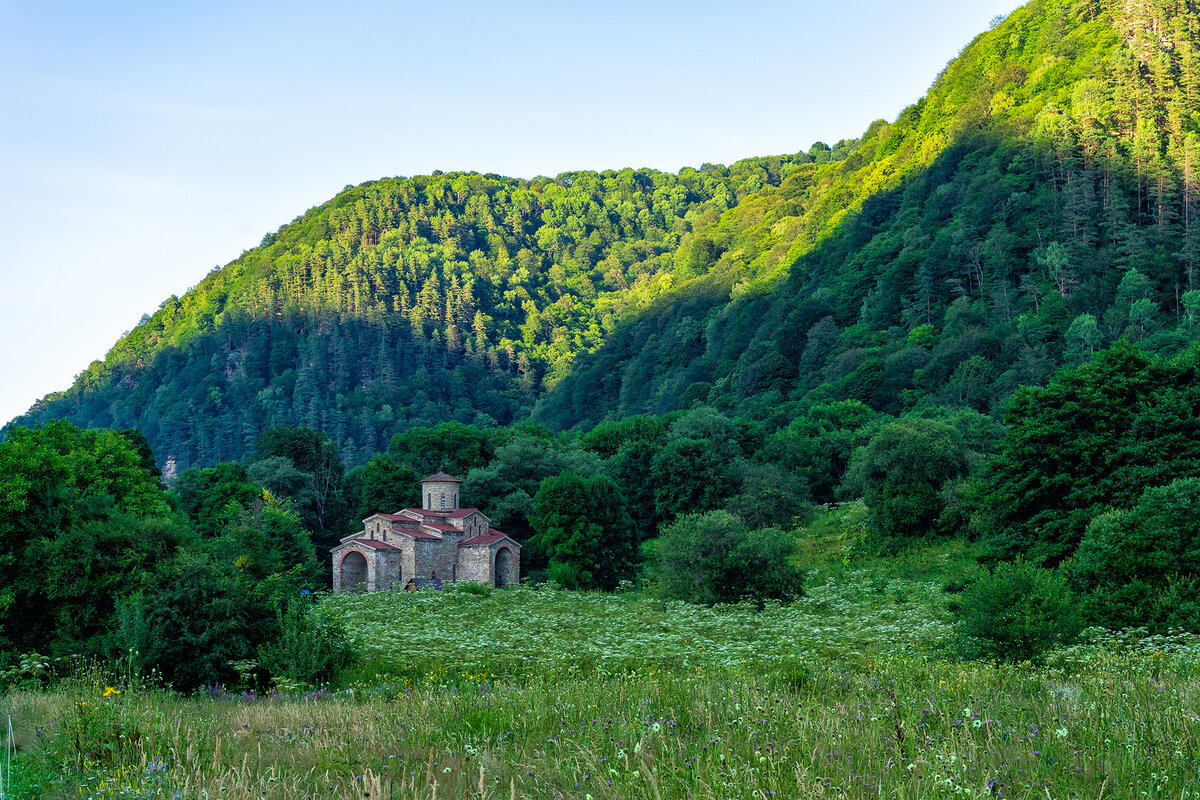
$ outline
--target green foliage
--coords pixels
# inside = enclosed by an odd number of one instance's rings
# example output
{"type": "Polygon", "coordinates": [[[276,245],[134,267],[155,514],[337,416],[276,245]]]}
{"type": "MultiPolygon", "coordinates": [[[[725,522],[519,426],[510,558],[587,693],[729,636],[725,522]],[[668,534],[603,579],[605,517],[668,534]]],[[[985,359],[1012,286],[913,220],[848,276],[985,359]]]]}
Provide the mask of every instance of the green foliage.
{"type": "Polygon", "coordinates": [[[604,470],[619,486],[627,506],[632,512],[640,540],[656,535],[661,518],[656,505],[655,485],[650,478],[654,460],[661,446],[647,439],[633,439],[622,443],[616,453],[605,461],[604,470]]]}
{"type": "Polygon", "coordinates": [[[1073,587],[1081,594],[1089,622],[1115,629],[1144,625],[1162,633],[1174,627],[1200,632],[1200,478],[1183,478],[1164,486],[1146,489],[1131,509],[1103,513],[1089,524],[1068,571],[1073,587]]]}
{"type": "Polygon", "coordinates": [[[745,462],[741,468],[741,478],[739,490],[727,503],[725,508],[751,529],[778,527],[788,530],[811,513],[812,508],[808,501],[808,488],[802,481],[774,465],[745,462]]]}
{"type": "MultiPolygon", "coordinates": [[[[35,645],[53,656],[113,656],[133,651],[138,671],[155,669],[183,690],[228,677],[228,660],[252,657],[257,646],[277,636],[274,608],[278,597],[325,582],[326,570],[317,563],[312,542],[290,499],[278,499],[249,481],[241,463],[184,471],[174,493],[180,513],[170,512],[166,496],[135,435],[99,430],[81,431],[62,421],[37,429],[15,429],[0,446],[0,629],[6,637],[0,651],[30,652],[35,645]]],[[[256,477],[282,493],[300,497],[314,486],[313,473],[298,470],[292,457],[312,466],[295,450],[289,456],[271,455],[251,465],[256,477]]],[[[303,434],[287,440],[305,441],[303,434]]]]}
{"type": "Polygon", "coordinates": [[[395,434],[388,448],[389,453],[395,461],[412,469],[423,477],[441,471],[457,476],[465,475],[469,470],[486,466],[495,453],[488,433],[473,426],[452,422],[447,422],[431,428],[414,428],[395,434]]]}
{"type": "Polygon", "coordinates": [[[566,588],[614,590],[621,580],[628,580],[633,575],[637,548],[637,531],[624,503],[619,487],[604,474],[587,479],[567,473],[543,480],[534,499],[533,537],[530,543],[548,558],[548,577],[566,588]]]}
{"type": "Polygon", "coordinates": [[[246,577],[256,582],[292,571],[309,585],[324,584],[326,570],[317,562],[314,548],[308,532],[302,527],[297,513],[268,495],[248,507],[232,513],[220,536],[211,544],[209,551],[219,560],[233,565],[246,577]]]}
{"type": "Polygon", "coordinates": [[[864,447],[858,448],[852,457],[842,489],[850,496],[862,496],[870,509],[869,525],[885,550],[895,549],[914,539],[937,532],[936,523],[946,505],[942,493],[943,486],[966,473],[968,451],[957,430],[944,422],[918,418],[906,418],[881,426],[864,447]]]}
{"type": "Polygon", "coordinates": [[[727,603],[750,600],[760,605],[768,600],[792,600],[803,595],[804,571],[794,565],[795,538],[776,528],[749,530],[736,517],[724,511],[683,516],[666,528],[650,552],[653,560],[647,565],[647,576],[656,583],[664,597],[706,604],[727,603]]]}
{"type": "Polygon", "coordinates": [[[204,536],[216,537],[232,510],[246,507],[261,495],[261,489],[250,481],[246,467],[238,462],[228,462],[208,468],[193,467],[186,470],[179,476],[173,490],[180,511],[187,515],[197,532],[204,536]]]}
{"type": "Polygon", "coordinates": [[[960,621],[964,648],[968,654],[1009,661],[1037,661],[1055,647],[1071,644],[1077,637],[1082,627],[1079,607],[1062,574],[1021,561],[1001,563],[992,571],[985,570],[964,592],[955,613],[960,621]]]}
{"type": "Polygon", "coordinates": [[[653,486],[656,512],[661,519],[669,520],[679,515],[719,508],[727,496],[730,479],[728,462],[704,440],[683,438],[670,441],[654,455],[651,464],[650,476],[653,486]]]}
{"type": "Polygon", "coordinates": [[[310,601],[290,599],[279,612],[277,622],[279,636],[275,639],[258,646],[258,662],[274,676],[285,677],[290,681],[312,686],[328,681],[353,660],[353,652],[343,626],[312,606],[310,601]]]}
{"type": "Polygon", "coordinates": [[[351,522],[356,523],[375,513],[393,513],[401,508],[421,507],[420,482],[422,476],[410,467],[400,465],[387,456],[378,455],[366,464],[350,470],[346,475],[345,491],[351,511],[351,522]]]}
{"type": "Polygon", "coordinates": [[[161,488],[127,438],[112,431],[82,431],[61,420],[37,429],[14,429],[0,447],[0,591],[0,627],[10,648],[25,652],[36,647],[57,654],[82,651],[96,653],[102,648],[116,597],[137,588],[159,560],[167,558],[188,535],[171,521],[161,488]]]}
{"type": "MultiPolygon", "coordinates": [[[[250,468],[251,478],[261,485],[292,501],[306,527],[312,531],[339,530],[345,513],[344,500],[341,493],[344,470],[338,451],[327,435],[307,428],[274,427],[262,432],[256,443],[258,459],[250,468]]],[[[326,537],[328,543],[336,542],[336,537],[326,537]]]]}
{"type": "Polygon", "coordinates": [[[238,577],[234,566],[203,553],[185,552],[153,576],[144,589],[119,602],[113,645],[116,651],[135,653],[135,666],[140,672],[157,671],[164,681],[180,691],[189,691],[203,685],[227,682],[233,675],[229,662],[253,657],[258,646],[272,638],[274,615],[262,588],[238,577]]]}
{"type": "Polygon", "coordinates": [[[859,400],[848,400],[815,406],[780,430],[770,435],[759,455],[760,459],[779,464],[795,472],[810,488],[814,501],[829,502],[834,499],[834,490],[843,479],[854,449],[865,444],[869,438],[866,428],[878,415],[859,400]]]}
{"type": "Polygon", "coordinates": [[[1157,362],[1124,341],[1076,368],[1059,373],[1045,389],[1026,388],[1017,393],[1007,413],[1008,432],[997,459],[989,467],[982,499],[987,510],[985,539],[995,558],[1010,558],[1023,553],[1032,561],[1055,564],[1073,554],[1091,520],[1108,507],[1131,508],[1147,488],[1164,485],[1177,477],[1200,476],[1200,383],[1196,378],[1196,356],[1194,350],[1170,362],[1157,362]]]}
{"type": "MultiPolygon", "coordinates": [[[[534,431],[516,429],[510,432],[503,444],[497,446],[494,459],[485,467],[471,470],[464,479],[461,496],[464,503],[484,509],[495,525],[519,540],[528,540],[532,535],[533,500],[543,480],[569,472],[585,477],[594,476],[600,465],[593,454],[580,450],[553,436],[545,437],[534,431]]],[[[536,558],[529,566],[535,570],[543,566],[536,558]]]]}
{"type": "Polygon", "coordinates": [[[642,415],[635,415],[618,420],[601,423],[579,438],[581,445],[606,459],[610,459],[632,442],[642,441],[657,445],[662,443],[671,420],[669,417],[653,417],[642,415]]]}
{"type": "Polygon", "coordinates": [[[0,672],[0,685],[7,691],[15,689],[36,689],[43,688],[49,685],[55,675],[54,666],[51,659],[47,656],[32,651],[21,655],[14,659],[12,665],[0,672]]]}

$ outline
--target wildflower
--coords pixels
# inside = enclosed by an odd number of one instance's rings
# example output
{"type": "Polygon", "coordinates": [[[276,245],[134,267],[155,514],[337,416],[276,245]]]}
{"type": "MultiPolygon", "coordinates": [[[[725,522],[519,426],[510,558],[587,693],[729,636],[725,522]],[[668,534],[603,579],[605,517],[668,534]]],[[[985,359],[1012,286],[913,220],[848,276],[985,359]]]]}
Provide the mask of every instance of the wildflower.
{"type": "Polygon", "coordinates": [[[102,696],[106,698],[112,696],[121,694],[121,691],[115,688],[116,687],[108,686],[104,691],[102,696]]]}

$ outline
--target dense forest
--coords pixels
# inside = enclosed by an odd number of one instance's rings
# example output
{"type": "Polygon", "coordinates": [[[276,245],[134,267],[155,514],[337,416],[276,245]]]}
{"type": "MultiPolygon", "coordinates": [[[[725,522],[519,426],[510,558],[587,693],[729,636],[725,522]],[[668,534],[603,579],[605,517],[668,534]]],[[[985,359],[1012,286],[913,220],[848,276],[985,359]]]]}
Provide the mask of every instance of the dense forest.
{"type": "Polygon", "coordinates": [[[1192,3],[1040,2],[1023,7],[976,39],[894,123],[876,122],[860,138],[791,155],[667,173],[635,169],[521,180],[465,173],[390,180],[353,187],[281,228],[179,299],[171,297],[65,391],[40,401],[17,425],[64,417],[79,425],[140,429],[162,465],[181,470],[243,456],[263,429],[300,424],[328,434],[348,464],[364,463],[402,429],[448,421],[504,426],[534,413],[551,428],[572,428],[639,413],[660,414],[698,402],[782,425],[816,401],[854,398],[887,412],[938,406],[997,411],[1020,385],[1043,385],[1052,373],[1125,336],[1153,354],[1174,353],[1192,339],[1200,294],[1193,294],[1200,240],[1196,204],[1198,30],[1192,3]]]}
{"type": "MultiPolygon", "coordinates": [[[[859,138],[790,155],[662,173],[644,169],[520,180],[480,174],[439,174],[350,186],[147,317],[64,392],[49,396],[5,429],[0,460],[0,651],[16,653],[50,641],[57,652],[111,653],[132,648],[182,687],[224,678],[237,658],[285,667],[289,630],[312,623],[286,599],[326,585],[327,550],[369,513],[415,504],[418,479],[440,469],[464,477],[463,498],[525,544],[525,573],[572,588],[610,590],[632,574],[664,596],[709,603],[795,597],[804,590],[791,536],[818,504],[865,501],[869,547],[891,554],[922,540],[957,537],[974,543],[999,580],[1036,580],[1051,593],[1074,593],[1088,623],[1200,630],[1200,563],[1194,563],[1200,506],[1200,292],[1196,161],[1200,154],[1200,13],[1194,0],[1123,2],[1035,0],[981,34],[895,122],[877,121],[859,138]]],[[[336,632],[323,632],[328,664],[340,657],[336,632]]]]}
{"type": "Polygon", "coordinates": [[[398,429],[450,420],[506,425],[526,415],[535,398],[568,374],[576,354],[596,347],[628,313],[669,290],[689,268],[676,269],[677,251],[692,226],[708,224],[741,198],[777,183],[797,165],[843,158],[854,144],[842,143],[836,150],[814,145],[812,155],[746,160],[728,169],[709,166],[671,176],[650,170],[568,174],[529,181],[465,174],[384,180],[352,188],[264,238],[263,244],[210,276],[182,298],[172,297],[79,377],[71,391],[48,398],[18,423],[63,417],[82,425],[136,427],[146,434],[160,460],[184,468],[245,455],[256,436],[271,425],[302,425],[328,433],[348,462],[359,463],[383,448],[398,429]]]}

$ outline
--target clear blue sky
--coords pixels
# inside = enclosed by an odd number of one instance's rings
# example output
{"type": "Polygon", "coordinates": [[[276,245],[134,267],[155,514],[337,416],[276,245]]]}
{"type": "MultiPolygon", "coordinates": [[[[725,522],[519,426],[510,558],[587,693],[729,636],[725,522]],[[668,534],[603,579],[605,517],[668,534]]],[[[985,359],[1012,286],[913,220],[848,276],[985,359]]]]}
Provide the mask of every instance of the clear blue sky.
{"type": "Polygon", "coordinates": [[[675,171],[684,166],[805,150],[815,141],[856,137],[876,118],[890,119],[923,94],[942,66],[997,16],[1019,6],[1012,0],[844,0],[840,2],[549,2],[293,2],[0,2],[0,425],[28,408],[39,397],[62,388],[167,296],[181,293],[286,222],[350,184],[387,176],[469,169],[530,178],[575,169],[646,167],[675,171]]]}

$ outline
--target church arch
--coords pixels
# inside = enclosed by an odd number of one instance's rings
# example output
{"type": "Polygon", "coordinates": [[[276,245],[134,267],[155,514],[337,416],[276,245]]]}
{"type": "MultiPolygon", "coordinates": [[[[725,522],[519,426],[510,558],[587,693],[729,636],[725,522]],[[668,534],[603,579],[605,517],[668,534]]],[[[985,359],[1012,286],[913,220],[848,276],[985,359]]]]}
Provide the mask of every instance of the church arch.
{"type": "Polygon", "coordinates": [[[493,571],[493,583],[497,589],[516,581],[515,570],[515,560],[510,547],[504,546],[496,550],[493,571]]]}
{"type": "Polygon", "coordinates": [[[359,551],[351,550],[344,555],[339,566],[340,572],[340,578],[339,585],[341,590],[354,590],[361,584],[364,590],[368,588],[368,577],[369,567],[366,557],[359,551]]]}

